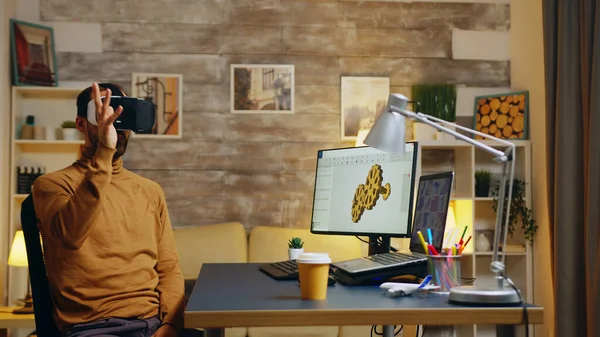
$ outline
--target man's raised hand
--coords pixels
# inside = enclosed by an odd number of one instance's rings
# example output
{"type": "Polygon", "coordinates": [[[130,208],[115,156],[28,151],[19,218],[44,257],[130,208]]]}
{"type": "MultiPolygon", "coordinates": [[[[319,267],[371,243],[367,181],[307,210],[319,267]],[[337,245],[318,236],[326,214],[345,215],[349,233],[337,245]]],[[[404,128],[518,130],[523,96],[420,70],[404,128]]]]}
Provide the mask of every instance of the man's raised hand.
{"type": "Polygon", "coordinates": [[[106,146],[113,148],[116,148],[117,141],[118,139],[116,129],[113,124],[118,117],[119,117],[123,110],[122,106],[119,106],[116,111],[110,106],[111,94],[112,94],[110,89],[106,89],[105,100],[102,103],[100,91],[98,84],[94,82],[92,86],[94,101],[95,103],[98,132],[99,141],[106,146]]]}

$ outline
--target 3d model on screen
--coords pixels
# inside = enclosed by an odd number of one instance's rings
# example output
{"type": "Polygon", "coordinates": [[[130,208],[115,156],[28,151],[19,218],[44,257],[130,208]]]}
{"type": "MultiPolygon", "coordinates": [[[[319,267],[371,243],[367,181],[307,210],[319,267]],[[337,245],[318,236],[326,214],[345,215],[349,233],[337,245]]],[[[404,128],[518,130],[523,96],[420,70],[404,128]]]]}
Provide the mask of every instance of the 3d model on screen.
{"type": "Polygon", "coordinates": [[[385,201],[391,195],[391,187],[390,183],[386,183],[384,187],[382,184],[383,180],[383,171],[380,165],[374,164],[371,168],[366,179],[366,184],[359,184],[354,195],[352,202],[352,220],[355,224],[359,222],[365,210],[372,210],[376,204],[380,194],[385,201]]]}

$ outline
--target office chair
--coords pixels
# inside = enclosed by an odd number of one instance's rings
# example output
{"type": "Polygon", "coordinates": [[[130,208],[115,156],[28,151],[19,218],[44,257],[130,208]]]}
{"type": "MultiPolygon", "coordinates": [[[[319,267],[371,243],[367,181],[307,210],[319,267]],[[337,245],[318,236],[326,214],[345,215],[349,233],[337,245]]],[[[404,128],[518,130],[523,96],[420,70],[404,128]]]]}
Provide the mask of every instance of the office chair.
{"type": "MultiPolygon", "coordinates": [[[[34,334],[38,337],[59,337],[61,334],[54,320],[53,313],[54,306],[51,298],[45,263],[43,255],[43,244],[37,223],[38,223],[35,212],[32,195],[30,194],[23,202],[21,206],[21,218],[22,228],[26,245],[31,286],[34,313],[36,325],[36,331],[34,334]]],[[[203,331],[196,329],[183,329],[179,337],[203,337],[203,331]]],[[[186,282],[186,303],[194,283],[186,282]]]]}
{"type": "Polygon", "coordinates": [[[22,228],[26,246],[33,304],[36,328],[36,335],[39,337],[59,337],[61,334],[55,323],[53,315],[53,305],[50,292],[46,270],[40,233],[37,224],[38,221],[36,217],[31,193],[23,202],[21,206],[21,218],[22,228]]]}

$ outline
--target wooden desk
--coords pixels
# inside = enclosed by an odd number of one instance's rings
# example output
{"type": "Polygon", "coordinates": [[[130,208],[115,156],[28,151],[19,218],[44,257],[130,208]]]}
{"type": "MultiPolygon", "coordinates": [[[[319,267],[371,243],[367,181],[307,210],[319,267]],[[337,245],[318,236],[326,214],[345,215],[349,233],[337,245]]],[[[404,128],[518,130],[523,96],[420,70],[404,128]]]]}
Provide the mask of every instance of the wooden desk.
{"type": "Polygon", "coordinates": [[[31,328],[32,331],[35,330],[35,320],[33,314],[13,314],[11,311],[17,307],[0,307],[0,337],[6,337],[8,334],[8,329],[25,328],[31,328]]]}
{"type": "MultiPolygon", "coordinates": [[[[227,264],[203,264],[202,268],[187,305],[184,316],[186,328],[204,328],[207,336],[224,336],[224,327],[324,326],[381,325],[470,325],[474,324],[513,325],[523,324],[523,307],[471,307],[448,304],[448,295],[432,294],[424,294],[401,298],[391,298],[383,296],[378,286],[344,286],[339,283],[329,288],[327,301],[305,301],[300,299],[300,290],[297,281],[277,281],[259,271],[258,264],[231,263],[227,264]]],[[[529,307],[527,311],[530,324],[541,324],[543,320],[543,307],[529,307]]]]}

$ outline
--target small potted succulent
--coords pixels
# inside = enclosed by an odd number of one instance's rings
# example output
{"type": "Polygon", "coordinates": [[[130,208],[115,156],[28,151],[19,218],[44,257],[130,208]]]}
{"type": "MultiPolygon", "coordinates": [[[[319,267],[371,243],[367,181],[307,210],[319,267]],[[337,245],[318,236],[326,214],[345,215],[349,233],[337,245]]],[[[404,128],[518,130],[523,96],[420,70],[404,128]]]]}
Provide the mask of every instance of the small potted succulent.
{"type": "Polygon", "coordinates": [[[477,170],[475,174],[475,197],[488,197],[490,188],[491,176],[490,171],[486,170],[477,170]]]}
{"type": "Polygon", "coordinates": [[[71,120],[67,120],[63,122],[62,122],[61,126],[64,140],[69,140],[73,141],[74,140],[78,140],[77,130],[76,129],[75,122],[71,120]]]}
{"type": "Polygon", "coordinates": [[[298,258],[304,253],[304,249],[303,247],[304,243],[301,238],[297,237],[294,237],[288,241],[288,246],[289,250],[288,251],[290,260],[294,260],[298,258]]]}

